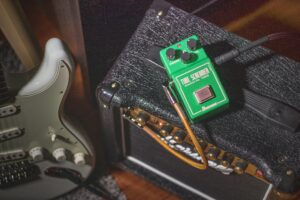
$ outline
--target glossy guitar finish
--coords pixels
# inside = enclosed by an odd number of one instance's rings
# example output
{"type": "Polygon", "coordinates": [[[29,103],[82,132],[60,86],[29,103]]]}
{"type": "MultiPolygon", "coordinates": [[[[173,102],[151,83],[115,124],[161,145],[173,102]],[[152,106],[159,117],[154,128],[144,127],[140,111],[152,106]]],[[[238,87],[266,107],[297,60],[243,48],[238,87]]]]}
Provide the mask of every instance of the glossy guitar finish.
{"type": "MultiPolygon", "coordinates": [[[[76,187],[71,181],[61,178],[56,178],[45,175],[44,171],[50,167],[61,167],[75,170],[80,173],[83,180],[87,178],[91,172],[94,166],[94,154],[90,143],[85,139],[82,131],[79,132],[68,122],[63,113],[63,107],[66,96],[72,80],[74,68],[74,64],[71,57],[60,40],[53,38],[48,41],[46,46],[44,59],[38,71],[30,81],[22,87],[15,98],[14,102],[9,102],[0,107],[11,106],[16,108],[18,112],[0,118],[0,169],[3,164],[12,163],[21,160],[27,160],[39,169],[39,175],[25,183],[18,184],[3,188],[0,187],[0,195],[1,199],[48,199],[62,194],[76,187]],[[1,136],[6,130],[14,130],[17,134],[10,138],[1,136]]],[[[13,178],[17,179],[16,174],[13,178]]]]}

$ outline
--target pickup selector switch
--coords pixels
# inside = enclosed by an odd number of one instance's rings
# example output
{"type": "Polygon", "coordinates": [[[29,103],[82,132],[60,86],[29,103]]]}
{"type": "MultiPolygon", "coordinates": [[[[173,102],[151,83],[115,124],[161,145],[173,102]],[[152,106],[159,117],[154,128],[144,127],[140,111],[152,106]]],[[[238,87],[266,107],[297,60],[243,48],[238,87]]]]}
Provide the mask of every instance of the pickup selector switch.
{"type": "Polygon", "coordinates": [[[57,160],[55,161],[61,162],[66,160],[67,158],[66,154],[66,150],[63,148],[59,148],[55,149],[52,153],[53,157],[57,160]]]}
{"type": "Polygon", "coordinates": [[[29,154],[33,160],[34,161],[36,162],[39,161],[43,160],[44,156],[43,155],[43,151],[42,147],[38,146],[33,148],[29,151],[29,154]]]}

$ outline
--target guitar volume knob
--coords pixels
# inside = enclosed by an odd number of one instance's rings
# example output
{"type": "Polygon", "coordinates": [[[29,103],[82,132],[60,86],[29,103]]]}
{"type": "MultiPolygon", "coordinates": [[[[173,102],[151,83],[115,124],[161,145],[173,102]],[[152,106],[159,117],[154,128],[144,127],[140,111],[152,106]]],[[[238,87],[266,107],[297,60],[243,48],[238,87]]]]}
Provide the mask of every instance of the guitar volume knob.
{"type": "Polygon", "coordinates": [[[61,162],[66,160],[67,158],[66,154],[66,150],[63,148],[59,148],[55,149],[52,153],[52,154],[56,161],[61,162]]]}
{"type": "Polygon", "coordinates": [[[34,161],[36,162],[39,161],[43,160],[44,156],[43,154],[43,150],[42,147],[38,146],[33,148],[29,151],[29,154],[33,160],[34,161]]]}

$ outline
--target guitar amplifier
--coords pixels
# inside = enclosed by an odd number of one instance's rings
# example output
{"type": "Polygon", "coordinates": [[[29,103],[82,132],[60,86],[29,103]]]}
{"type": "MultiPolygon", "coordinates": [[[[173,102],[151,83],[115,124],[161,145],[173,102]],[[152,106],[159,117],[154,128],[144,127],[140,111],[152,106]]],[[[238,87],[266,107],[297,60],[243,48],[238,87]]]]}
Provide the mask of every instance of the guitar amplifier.
{"type": "MultiPolygon", "coordinates": [[[[169,46],[192,35],[198,35],[209,57],[213,58],[235,47],[239,47],[249,42],[234,34],[228,32],[200,18],[193,16],[163,1],[155,1],[146,13],[142,21],[124,49],[106,76],[103,82],[99,84],[96,94],[99,102],[101,124],[105,140],[107,156],[110,163],[119,163],[124,167],[135,172],[176,193],[185,199],[219,199],[226,200],[241,199],[245,200],[280,199],[293,199],[299,188],[300,138],[299,131],[292,131],[276,124],[244,105],[244,88],[259,95],[282,102],[296,109],[300,110],[300,64],[292,60],[275,54],[269,50],[261,47],[256,48],[221,66],[215,67],[230,100],[230,105],[227,110],[217,115],[193,124],[192,127],[198,137],[205,142],[205,152],[209,153],[209,168],[203,171],[191,167],[170,154],[150,137],[141,126],[145,124],[154,129],[163,141],[167,141],[169,136],[174,136],[174,132],[183,129],[180,119],[170,104],[161,86],[169,79],[160,62],[158,49],[169,46]],[[179,19],[186,19],[179,24],[179,19]]],[[[193,147],[186,138],[178,150],[191,155],[193,147]]],[[[176,149],[177,141],[169,141],[169,145],[176,149]]]]}

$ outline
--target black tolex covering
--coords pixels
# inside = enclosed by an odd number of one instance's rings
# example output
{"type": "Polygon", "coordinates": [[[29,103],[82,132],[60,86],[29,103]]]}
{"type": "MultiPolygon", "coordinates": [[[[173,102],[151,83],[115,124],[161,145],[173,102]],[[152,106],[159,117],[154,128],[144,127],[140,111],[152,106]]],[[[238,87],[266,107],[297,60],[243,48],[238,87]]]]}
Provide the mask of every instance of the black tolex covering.
{"type": "MultiPolygon", "coordinates": [[[[300,175],[300,132],[292,132],[267,120],[243,105],[243,96],[242,89],[246,88],[254,92],[280,101],[300,110],[300,64],[288,58],[276,55],[269,50],[259,47],[241,55],[232,61],[215,67],[230,99],[230,108],[221,114],[196,124],[192,126],[198,135],[205,138],[219,147],[255,164],[272,184],[287,192],[293,192],[298,186],[296,180],[300,175]],[[286,170],[293,170],[294,175],[286,176],[286,170]]],[[[167,79],[166,74],[162,68],[144,59],[157,60],[158,55],[152,52],[154,45],[166,47],[175,42],[195,34],[199,36],[208,54],[212,58],[235,47],[239,47],[248,43],[248,41],[224,30],[196,16],[190,16],[184,19],[189,14],[176,8],[155,4],[148,10],[142,22],[98,89],[98,97],[102,95],[100,88],[113,82],[117,82],[121,85],[112,100],[112,104],[122,107],[133,106],[139,107],[159,117],[181,126],[179,118],[168,101],[161,86],[167,79]],[[162,8],[165,12],[163,16],[158,19],[157,14],[162,8]],[[174,29],[172,35],[170,32],[172,25],[174,29]]]]}

